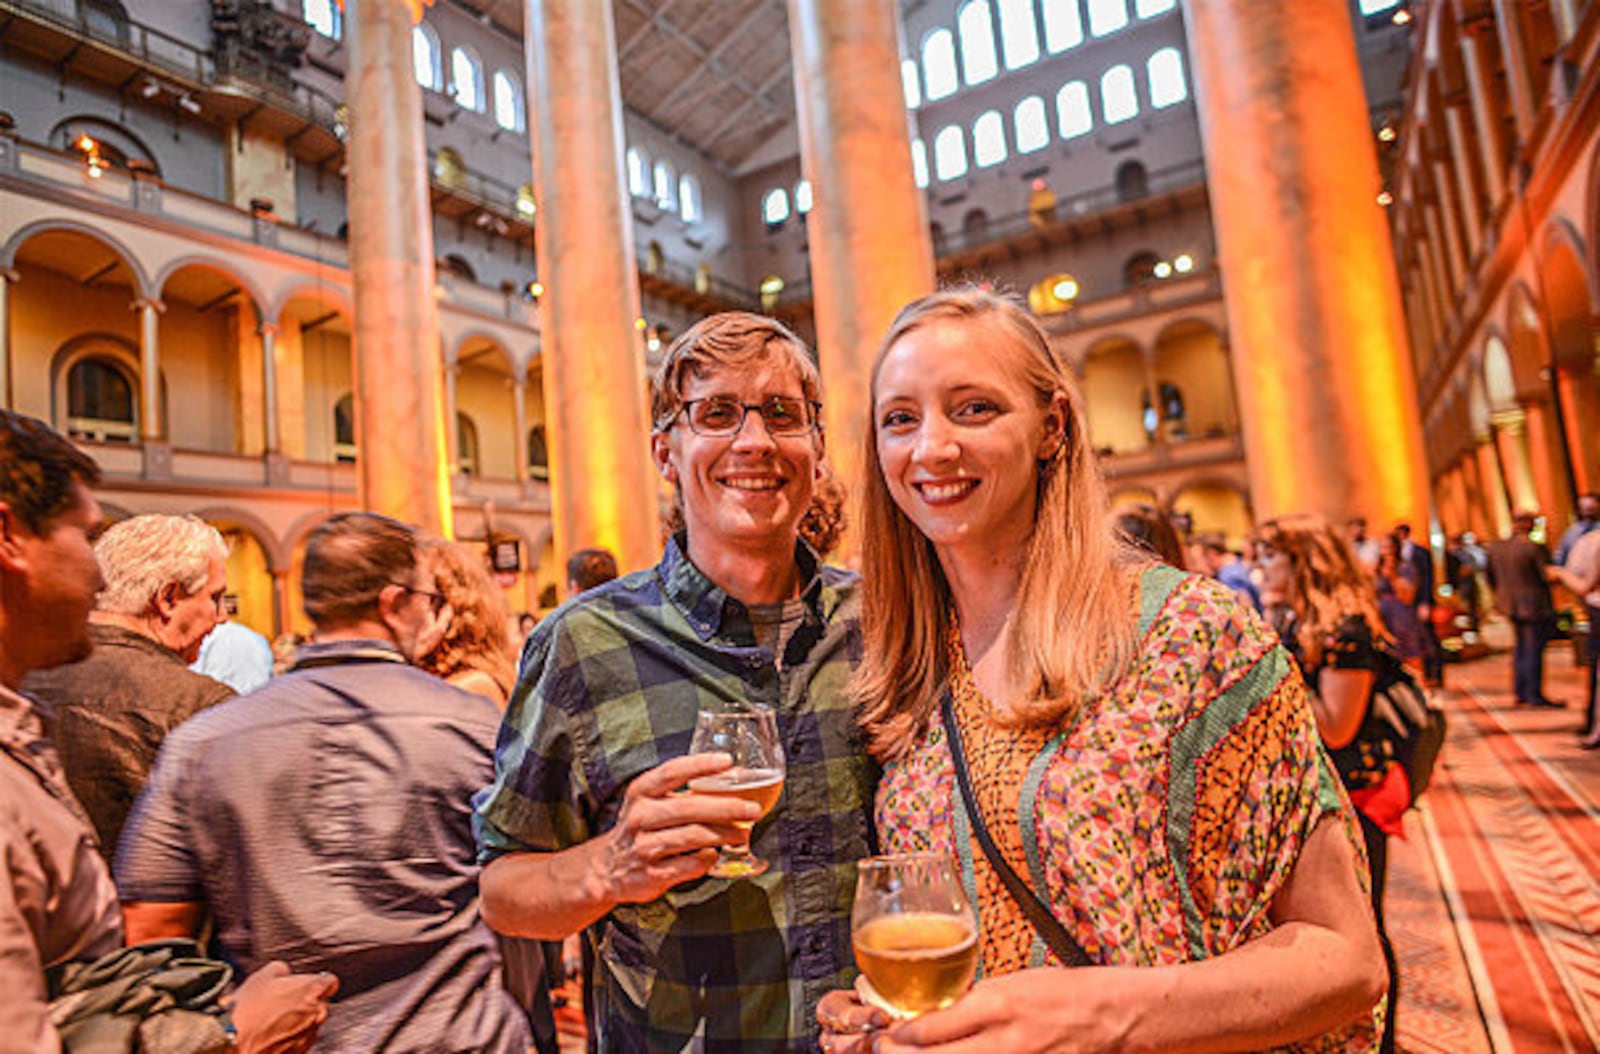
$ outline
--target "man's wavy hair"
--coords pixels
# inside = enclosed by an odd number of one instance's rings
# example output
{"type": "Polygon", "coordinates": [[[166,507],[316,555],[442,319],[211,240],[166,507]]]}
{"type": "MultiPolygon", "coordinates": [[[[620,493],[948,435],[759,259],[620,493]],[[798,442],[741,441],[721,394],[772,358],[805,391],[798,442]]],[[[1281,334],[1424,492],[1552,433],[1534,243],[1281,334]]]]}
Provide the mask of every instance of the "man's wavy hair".
{"type": "Polygon", "coordinates": [[[75,500],[74,481],[91,488],[100,482],[100,471],[94,461],[40,420],[0,408],[0,500],[31,534],[42,537],[50,532],[55,520],[73,506],[75,500]]]}
{"type": "Polygon", "coordinates": [[[804,396],[814,402],[821,402],[821,383],[817,365],[805,343],[780,321],[756,314],[736,311],[716,314],[701,320],[671,342],[652,383],[651,404],[652,430],[659,434],[669,430],[683,407],[682,389],[686,380],[714,367],[741,367],[776,357],[791,364],[799,374],[804,396]]]}

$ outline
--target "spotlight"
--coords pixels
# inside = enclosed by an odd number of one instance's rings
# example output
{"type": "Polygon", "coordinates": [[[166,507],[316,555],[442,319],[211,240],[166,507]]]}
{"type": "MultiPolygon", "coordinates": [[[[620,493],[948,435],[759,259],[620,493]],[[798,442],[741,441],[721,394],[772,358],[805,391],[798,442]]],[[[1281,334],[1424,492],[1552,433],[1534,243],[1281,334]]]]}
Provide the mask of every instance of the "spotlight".
{"type": "Polygon", "coordinates": [[[1058,300],[1063,302],[1073,300],[1078,294],[1080,290],[1078,284],[1073,278],[1067,277],[1056,282],[1051,288],[1052,295],[1058,300]]]}
{"type": "Polygon", "coordinates": [[[178,98],[178,105],[192,115],[198,115],[202,109],[201,104],[186,92],[178,98]]]}
{"type": "Polygon", "coordinates": [[[1392,125],[1386,124],[1378,130],[1377,136],[1380,141],[1387,143],[1397,140],[1397,132],[1392,125]]]}
{"type": "Polygon", "coordinates": [[[526,295],[531,299],[537,301],[544,295],[545,287],[543,283],[537,280],[529,282],[525,288],[526,295]]]}
{"type": "Polygon", "coordinates": [[[636,318],[634,324],[636,329],[642,332],[647,328],[647,323],[644,317],[641,316],[636,318]]]}
{"type": "Polygon", "coordinates": [[[1153,268],[1153,273],[1156,278],[1161,279],[1169,278],[1173,271],[1173,265],[1167,261],[1163,260],[1156,263],[1153,268]]]}
{"type": "Polygon", "coordinates": [[[1181,254],[1173,260],[1173,267],[1176,272],[1185,274],[1192,271],[1194,264],[1192,257],[1188,254],[1181,254]]]}
{"type": "Polygon", "coordinates": [[[1395,11],[1392,17],[1392,23],[1397,26],[1404,26],[1409,24],[1412,20],[1413,16],[1408,8],[1402,7],[1395,11]]]}
{"type": "Polygon", "coordinates": [[[161,89],[160,83],[153,80],[147,80],[143,85],[141,89],[142,96],[147,99],[153,97],[159,93],[161,89]]]}
{"type": "Polygon", "coordinates": [[[1386,189],[1379,192],[1375,199],[1380,206],[1386,207],[1390,206],[1394,200],[1391,192],[1386,189]]]}

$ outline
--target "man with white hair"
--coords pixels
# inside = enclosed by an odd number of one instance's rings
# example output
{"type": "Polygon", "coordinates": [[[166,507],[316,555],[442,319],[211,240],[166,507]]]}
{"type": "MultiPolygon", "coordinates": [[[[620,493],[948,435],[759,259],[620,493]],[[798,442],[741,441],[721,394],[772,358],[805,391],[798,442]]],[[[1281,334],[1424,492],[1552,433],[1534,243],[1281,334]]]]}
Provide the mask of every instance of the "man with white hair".
{"type": "Polygon", "coordinates": [[[172,729],[203,709],[235,695],[230,687],[186,668],[196,658],[202,641],[218,622],[226,581],[227,544],[215,528],[192,516],[142,515],[115,524],[102,534],[94,546],[106,583],[91,616],[92,653],[79,661],[32,673],[24,682],[25,691],[56,706],[56,739],[66,778],[91,819],[107,859],[113,860],[123,823],[148,777],[161,743],[172,729]]]}

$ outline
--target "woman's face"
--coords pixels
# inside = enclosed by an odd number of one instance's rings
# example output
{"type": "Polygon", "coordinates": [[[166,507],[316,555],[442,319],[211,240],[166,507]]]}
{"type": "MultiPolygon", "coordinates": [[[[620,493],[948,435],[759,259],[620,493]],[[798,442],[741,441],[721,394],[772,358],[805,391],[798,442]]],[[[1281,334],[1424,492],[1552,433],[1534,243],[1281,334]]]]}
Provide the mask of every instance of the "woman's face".
{"type": "Polygon", "coordinates": [[[1256,550],[1258,567],[1261,573],[1261,590],[1287,598],[1292,597],[1292,562],[1288,554],[1281,549],[1263,541],[1258,544],[1256,550]]]}
{"type": "Polygon", "coordinates": [[[1021,357],[1033,353],[1001,325],[989,320],[934,320],[900,337],[881,361],[875,380],[873,413],[880,469],[894,502],[944,556],[956,551],[981,551],[992,557],[1021,552],[1034,525],[1039,459],[1052,456],[1061,444],[1067,409],[1066,395],[1059,393],[1042,408],[1035,388],[1025,377],[1021,357]]]}

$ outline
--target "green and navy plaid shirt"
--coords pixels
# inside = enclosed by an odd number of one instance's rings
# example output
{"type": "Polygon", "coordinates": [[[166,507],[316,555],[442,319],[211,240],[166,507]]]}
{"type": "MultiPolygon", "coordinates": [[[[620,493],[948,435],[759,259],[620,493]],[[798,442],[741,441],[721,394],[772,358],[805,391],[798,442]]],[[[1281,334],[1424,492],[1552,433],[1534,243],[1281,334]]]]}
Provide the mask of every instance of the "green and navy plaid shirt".
{"type": "Polygon", "coordinates": [[[774,865],[759,878],[701,880],[674,888],[656,902],[619,906],[588,932],[597,949],[595,1026],[602,1051],[800,1052],[817,1050],[816,1004],[823,994],[854,982],[849,923],[857,860],[871,852],[871,813],[878,768],[867,756],[845,688],[861,652],[855,575],[823,566],[803,543],[797,549],[805,617],[779,657],[757,645],[746,608],[713,584],[685,557],[681,538],[670,541],[659,565],[587,592],[543,620],[529,639],[496,747],[496,781],[474,799],[481,860],[512,851],[554,851],[574,846],[613,826],[629,780],[664,761],[687,753],[699,708],[741,699],[775,707],[786,758],[786,781],[780,803],[753,831],[753,849],[774,865]]]}

